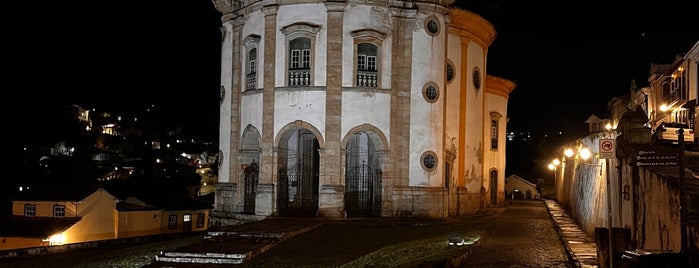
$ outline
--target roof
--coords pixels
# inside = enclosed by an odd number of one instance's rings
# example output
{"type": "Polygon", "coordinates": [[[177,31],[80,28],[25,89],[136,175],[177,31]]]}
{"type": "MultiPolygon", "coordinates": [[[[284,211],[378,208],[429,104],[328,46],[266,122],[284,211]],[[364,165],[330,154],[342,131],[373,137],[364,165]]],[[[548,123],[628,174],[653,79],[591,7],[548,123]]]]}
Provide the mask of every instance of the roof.
{"type": "Polygon", "coordinates": [[[87,185],[65,184],[46,184],[42,185],[36,185],[29,187],[25,190],[16,194],[12,201],[80,201],[86,198],[101,188],[97,185],[87,185]]]}
{"type": "Polygon", "coordinates": [[[511,179],[515,179],[520,180],[529,185],[533,187],[536,187],[536,184],[533,183],[514,174],[509,176],[505,179],[506,182],[510,180],[511,179]]]}

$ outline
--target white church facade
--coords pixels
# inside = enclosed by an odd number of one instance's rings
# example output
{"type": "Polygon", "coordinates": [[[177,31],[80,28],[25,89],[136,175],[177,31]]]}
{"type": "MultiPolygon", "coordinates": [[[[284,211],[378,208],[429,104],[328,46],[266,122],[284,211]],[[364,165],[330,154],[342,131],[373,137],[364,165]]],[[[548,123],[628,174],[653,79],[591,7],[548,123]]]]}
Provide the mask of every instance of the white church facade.
{"type": "Polygon", "coordinates": [[[496,35],[495,27],[475,13],[452,7],[453,0],[419,1],[311,1],[305,0],[259,1],[213,0],[216,9],[222,13],[220,134],[219,180],[215,187],[215,207],[211,214],[213,225],[228,225],[242,215],[254,217],[278,216],[336,218],[379,217],[420,217],[443,218],[479,212],[483,207],[504,205],[505,146],[508,98],[515,85],[512,81],[486,74],[488,49],[496,35]]]}

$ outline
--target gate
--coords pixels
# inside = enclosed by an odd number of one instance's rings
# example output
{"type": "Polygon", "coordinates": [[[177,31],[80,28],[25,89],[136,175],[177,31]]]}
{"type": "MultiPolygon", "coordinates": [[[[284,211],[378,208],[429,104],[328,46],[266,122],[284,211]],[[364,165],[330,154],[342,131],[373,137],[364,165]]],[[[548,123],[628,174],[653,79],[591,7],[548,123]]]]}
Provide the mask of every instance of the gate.
{"type": "Polygon", "coordinates": [[[279,200],[278,204],[280,216],[287,216],[315,217],[318,209],[319,193],[319,157],[318,150],[319,146],[317,141],[313,135],[309,133],[300,132],[298,142],[298,151],[297,155],[280,156],[280,160],[279,175],[279,200]]]}
{"type": "Polygon", "coordinates": [[[349,140],[346,153],[346,171],[345,176],[346,182],[345,189],[345,210],[348,217],[381,217],[382,171],[379,164],[379,157],[376,157],[374,147],[366,133],[357,133],[349,140]]]}
{"type": "Polygon", "coordinates": [[[362,165],[351,168],[346,175],[347,181],[345,197],[346,211],[348,217],[381,217],[381,182],[382,172],[380,169],[376,170],[365,162],[362,165]]]}
{"type": "Polygon", "coordinates": [[[244,198],[244,214],[255,214],[255,210],[256,188],[258,183],[258,179],[259,169],[257,164],[254,160],[251,164],[244,169],[244,191],[245,189],[244,198]]]}

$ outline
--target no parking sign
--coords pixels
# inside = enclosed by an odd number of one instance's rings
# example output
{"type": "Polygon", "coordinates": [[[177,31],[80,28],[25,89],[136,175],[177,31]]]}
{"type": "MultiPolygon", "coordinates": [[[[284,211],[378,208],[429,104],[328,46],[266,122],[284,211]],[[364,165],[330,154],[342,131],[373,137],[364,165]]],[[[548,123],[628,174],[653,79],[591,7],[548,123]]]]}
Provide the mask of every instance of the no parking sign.
{"type": "Polygon", "coordinates": [[[603,159],[608,159],[615,158],[615,140],[613,139],[601,139],[599,143],[599,148],[600,158],[603,159]]]}

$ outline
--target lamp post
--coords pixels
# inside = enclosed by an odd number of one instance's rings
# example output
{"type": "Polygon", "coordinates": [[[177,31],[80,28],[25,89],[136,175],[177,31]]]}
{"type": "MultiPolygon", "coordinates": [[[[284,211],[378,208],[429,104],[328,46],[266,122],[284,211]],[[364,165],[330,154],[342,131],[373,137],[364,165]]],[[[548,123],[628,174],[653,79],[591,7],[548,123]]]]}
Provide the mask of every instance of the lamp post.
{"type": "Polygon", "coordinates": [[[556,172],[558,168],[558,167],[561,163],[559,159],[555,158],[557,159],[553,159],[551,163],[548,164],[548,169],[552,171],[553,173],[553,189],[554,187],[553,193],[552,191],[555,200],[558,200],[557,193],[558,195],[558,188],[557,190],[558,181],[557,183],[558,180],[556,172]]]}

